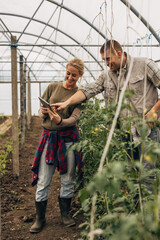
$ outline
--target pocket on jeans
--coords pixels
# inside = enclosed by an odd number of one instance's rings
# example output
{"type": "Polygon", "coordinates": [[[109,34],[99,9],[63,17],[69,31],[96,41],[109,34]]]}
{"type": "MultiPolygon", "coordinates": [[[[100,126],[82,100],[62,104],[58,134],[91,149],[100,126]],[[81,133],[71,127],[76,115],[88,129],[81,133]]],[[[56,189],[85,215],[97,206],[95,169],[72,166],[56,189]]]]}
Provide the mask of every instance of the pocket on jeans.
{"type": "Polygon", "coordinates": [[[150,136],[151,140],[158,142],[159,142],[159,131],[160,130],[153,128],[152,127],[150,136]]]}

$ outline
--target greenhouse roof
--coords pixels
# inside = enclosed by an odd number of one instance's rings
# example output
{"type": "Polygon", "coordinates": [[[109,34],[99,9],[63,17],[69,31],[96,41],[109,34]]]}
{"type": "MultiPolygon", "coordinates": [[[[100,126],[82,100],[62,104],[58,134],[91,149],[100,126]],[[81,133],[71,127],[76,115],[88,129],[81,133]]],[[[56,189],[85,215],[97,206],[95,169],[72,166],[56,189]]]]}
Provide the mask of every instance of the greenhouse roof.
{"type": "Polygon", "coordinates": [[[16,45],[18,51],[17,60],[19,62],[19,56],[23,55],[24,61],[27,65],[27,71],[31,70],[31,77],[32,81],[54,81],[63,80],[66,63],[69,59],[76,57],[81,58],[85,64],[85,73],[83,79],[86,83],[95,80],[103,68],[103,64],[100,58],[99,50],[101,45],[108,39],[112,38],[118,41],[123,45],[125,50],[135,56],[145,56],[150,57],[158,62],[160,53],[159,47],[160,41],[160,29],[158,20],[160,3],[159,0],[139,0],[141,1],[132,0],[128,1],[124,0],[87,0],[60,0],[56,1],[52,0],[1,0],[0,25],[0,56],[1,68],[0,81],[10,81],[11,41],[11,35],[16,37],[17,42],[16,45]]]}

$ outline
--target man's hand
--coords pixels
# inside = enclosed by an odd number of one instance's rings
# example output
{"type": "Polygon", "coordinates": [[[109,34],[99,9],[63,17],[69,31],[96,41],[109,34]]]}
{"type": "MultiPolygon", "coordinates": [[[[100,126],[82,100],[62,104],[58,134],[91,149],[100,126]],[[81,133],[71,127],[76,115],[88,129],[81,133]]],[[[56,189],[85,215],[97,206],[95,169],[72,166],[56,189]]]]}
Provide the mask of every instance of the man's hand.
{"type": "Polygon", "coordinates": [[[51,107],[55,107],[56,111],[59,111],[66,108],[68,105],[67,101],[60,103],[51,104],[51,107]]]}
{"type": "Polygon", "coordinates": [[[57,109],[55,110],[58,111],[64,109],[68,106],[78,104],[76,103],[84,102],[82,101],[86,100],[86,95],[80,90],[79,90],[67,100],[65,102],[59,103],[51,104],[52,108],[53,106],[57,109]]]}
{"type": "Polygon", "coordinates": [[[145,116],[146,120],[147,118],[147,123],[151,129],[152,128],[155,127],[156,123],[152,122],[155,120],[157,120],[157,113],[153,110],[155,109],[151,109],[145,116]]]}

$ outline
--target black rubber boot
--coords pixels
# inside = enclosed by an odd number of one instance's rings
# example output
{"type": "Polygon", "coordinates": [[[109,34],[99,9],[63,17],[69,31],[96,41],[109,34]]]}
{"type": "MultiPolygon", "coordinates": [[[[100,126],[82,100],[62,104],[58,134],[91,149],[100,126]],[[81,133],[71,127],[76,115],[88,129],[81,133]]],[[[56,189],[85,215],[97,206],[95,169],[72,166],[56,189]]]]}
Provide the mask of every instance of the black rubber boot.
{"type": "Polygon", "coordinates": [[[75,221],[69,216],[69,214],[71,203],[72,198],[60,198],[60,195],[58,198],[60,209],[61,214],[61,218],[63,223],[66,227],[74,226],[75,225],[75,221]]]}
{"type": "Polygon", "coordinates": [[[36,219],[35,223],[31,226],[30,231],[32,233],[37,233],[41,231],[44,226],[46,221],[45,219],[45,215],[47,204],[47,199],[46,201],[38,202],[35,201],[36,211],[36,219]]]}

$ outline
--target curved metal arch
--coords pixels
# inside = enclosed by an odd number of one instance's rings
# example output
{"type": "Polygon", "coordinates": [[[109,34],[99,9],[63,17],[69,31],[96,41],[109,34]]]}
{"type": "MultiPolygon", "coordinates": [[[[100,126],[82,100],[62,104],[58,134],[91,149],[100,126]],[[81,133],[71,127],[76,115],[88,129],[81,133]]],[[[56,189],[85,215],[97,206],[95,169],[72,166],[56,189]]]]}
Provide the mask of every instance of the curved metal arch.
{"type": "MultiPolygon", "coordinates": [[[[35,75],[32,71],[30,67],[27,65],[27,67],[32,74],[33,76],[36,80],[37,82],[37,79],[35,75]]],[[[64,65],[56,60],[57,59],[52,58],[50,59],[54,59],[54,61],[62,65],[63,68],[64,66],[64,65]]],[[[24,51],[28,51],[30,50],[24,49],[22,50],[24,51]]],[[[46,55],[42,53],[40,54],[46,57],[46,55]]],[[[9,47],[7,50],[8,51],[10,51],[9,47]]],[[[32,51],[37,53],[39,52],[36,51],[32,51]]],[[[64,60],[66,61],[65,58],[64,60]]],[[[21,55],[23,55],[22,53],[21,55]]],[[[61,56],[60,55],[60,57],[61,57],[61,56]]],[[[50,58],[50,57],[49,56],[49,58],[50,58]]]]}
{"type": "MultiPolygon", "coordinates": [[[[67,62],[68,62],[68,59],[67,59],[60,54],[56,52],[45,47],[42,48],[57,55],[67,62]]],[[[54,59],[58,64],[59,62],[58,61],[51,57],[47,56],[47,57],[51,59],[54,59]]],[[[20,49],[23,51],[29,51],[29,49],[20,49]]],[[[31,52],[39,53],[39,52],[31,50],[33,51],[31,52]]],[[[63,67],[66,67],[64,65],[60,63],[63,67]]],[[[91,76],[95,79],[93,75],[91,73],[91,76]]],[[[41,55],[42,55],[46,56],[46,55],[41,53],[41,55]]],[[[85,77],[84,79],[86,80],[85,77]]]]}
{"type": "MultiPolygon", "coordinates": [[[[56,59],[49,57],[47,57],[53,60],[62,65],[62,67],[66,67],[61,63],[56,60],[56,59]]],[[[62,57],[67,63],[68,61],[68,59],[67,59],[60,55],[61,59],[62,57]]],[[[29,51],[30,50],[24,49],[21,50],[25,51],[29,51]]],[[[31,51],[37,53],[39,53],[37,51],[33,50],[31,51]]],[[[45,54],[41,53],[41,55],[46,56],[45,54]]],[[[87,82],[85,76],[84,78],[87,84],[87,82]]],[[[58,53],[51,51],[56,54],[58,53]]],[[[58,70],[57,69],[57,71],[58,71],[58,70]]],[[[32,72],[32,74],[33,74],[33,73],[32,72]]]]}
{"type": "MultiPolygon", "coordinates": [[[[54,61],[61,65],[63,66],[61,67],[65,67],[64,64],[63,64],[59,62],[55,59],[54,58],[48,57],[49,58],[53,60],[54,59],[54,61]]],[[[56,53],[57,52],[53,52],[57,55],[59,55],[59,57],[60,57],[67,62],[67,59],[66,59],[62,56],[61,55],[56,53]]],[[[29,49],[20,49],[23,51],[29,51],[29,49]]],[[[32,50],[32,52],[39,53],[38,51],[32,50]]],[[[46,57],[47,56],[43,53],[40,54],[46,57]]],[[[28,66],[29,70],[30,70],[30,69],[28,66]]],[[[46,50],[48,50],[47,48],[46,50]]],[[[33,75],[33,77],[34,77],[34,76],[33,75]]]]}
{"type": "MultiPolygon", "coordinates": [[[[65,51],[66,51],[74,57],[76,57],[74,54],[67,49],[62,46],[59,46],[65,51]]],[[[30,35],[36,37],[38,37],[38,35],[30,33],[25,32],[22,34],[30,35]]],[[[46,40],[54,44],[56,43],[48,39],[41,36],[40,38],[44,40],[46,40]]],[[[95,78],[89,69],[85,66],[86,69],[90,74],[93,78],[95,81],[95,78]]],[[[19,31],[9,31],[12,33],[22,33],[19,31]]],[[[5,32],[9,32],[7,31],[2,31],[5,32]]],[[[38,45],[37,47],[39,47],[38,45]]]]}
{"type": "Polygon", "coordinates": [[[65,6],[58,3],[53,0],[47,0],[45,1],[51,2],[51,3],[56,5],[60,7],[61,8],[66,9],[64,10],[68,11],[74,15],[79,18],[90,26],[98,33],[105,39],[106,38],[104,34],[97,29],[94,25],[85,18],[80,15],[76,12],[70,9],[65,6]]]}
{"type": "MultiPolygon", "coordinates": [[[[61,67],[65,67],[62,63],[53,58],[52,58],[48,56],[47,57],[53,60],[54,59],[54,61],[61,65],[63,66],[61,67]]],[[[68,60],[61,55],[57,53],[52,51],[54,53],[60,57],[67,62],[68,60]]],[[[23,51],[29,51],[29,49],[20,49],[23,51]]],[[[32,52],[39,53],[38,51],[32,50],[32,52]]],[[[40,54],[46,57],[47,56],[43,53],[40,54]]],[[[48,51],[50,50],[46,49],[44,50],[48,50],[48,51]]],[[[7,50],[10,51],[10,49],[7,50]]],[[[30,69],[29,66],[28,68],[30,69]]]]}
{"type": "Polygon", "coordinates": [[[159,43],[160,45],[160,39],[159,37],[153,28],[147,21],[134,7],[126,0],[119,0],[128,7],[140,20],[149,30],[153,35],[159,43]]]}
{"type": "MultiPolygon", "coordinates": [[[[63,34],[75,42],[79,45],[81,45],[81,46],[97,63],[101,68],[103,71],[103,67],[102,66],[92,54],[82,45],[75,39],[71,36],[61,30],[56,28],[53,26],[49,24],[47,24],[47,26],[52,28],[57,31],[63,34]]],[[[16,14],[8,13],[0,12],[0,15],[4,15],[18,17],[23,18],[30,19],[29,17],[16,14]]],[[[40,20],[33,18],[32,21],[36,21],[37,22],[45,25],[46,23],[40,20]]]]}
{"type": "MultiPolygon", "coordinates": [[[[46,50],[49,51],[50,51],[55,54],[57,55],[67,62],[68,62],[68,59],[67,59],[61,55],[55,52],[56,51],[51,51],[50,49],[42,47],[46,50]]],[[[57,62],[57,63],[62,65],[62,67],[65,67],[63,64],[59,62],[55,59],[51,57],[47,56],[49,58],[57,62]]],[[[23,51],[29,51],[29,49],[20,49],[23,51]]],[[[32,52],[39,53],[38,51],[32,50],[32,52]]],[[[42,53],[40,54],[46,57],[46,55],[42,53]]],[[[32,70],[29,68],[28,66],[29,70],[32,70]]],[[[86,80],[85,77],[84,79],[86,80]]]]}

